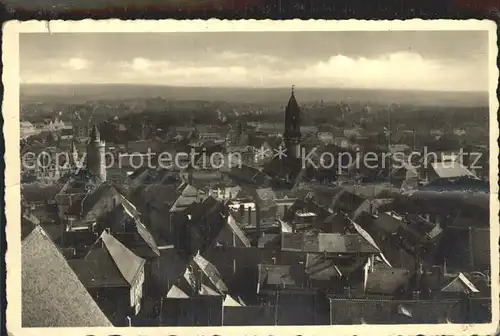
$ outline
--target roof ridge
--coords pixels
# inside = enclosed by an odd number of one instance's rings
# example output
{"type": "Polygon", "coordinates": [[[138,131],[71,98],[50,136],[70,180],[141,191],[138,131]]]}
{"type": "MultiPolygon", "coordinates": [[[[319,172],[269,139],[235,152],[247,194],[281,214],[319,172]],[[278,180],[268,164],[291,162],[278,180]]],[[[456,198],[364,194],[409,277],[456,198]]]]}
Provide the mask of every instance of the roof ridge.
{"type": "Polygon", "coordinates": [[[124,269],[119,261],[119,256],[116,254],[122,252],[128,255],[127,261],[135,259],[140,262],[139,263],[141,267],[145,262],[145,260],[137,256],[118,240],[113,236],[105,231],[101,234],[100,238],[103,242],[114,263],[117,267],[120,273],[127,282],[132,285],[134,280],[137,275],[137,269],[132,279],[128,279],[124,269]],[[117,251],[116,247],[117,248],[122,251],[117,251]],[[115,244],[114,246],[111,244],[115,244]]]}
{"type": "Polygon", "coordinates": [[[34,232],[36,231],[40,231],[40,232],[44,237],[45,238],[51,240],[43,229],[40,225],[35,225],[35,226],[31,232],[22,240],[22,244],[28,243],[30,241],[35,238],[34,232]]]}

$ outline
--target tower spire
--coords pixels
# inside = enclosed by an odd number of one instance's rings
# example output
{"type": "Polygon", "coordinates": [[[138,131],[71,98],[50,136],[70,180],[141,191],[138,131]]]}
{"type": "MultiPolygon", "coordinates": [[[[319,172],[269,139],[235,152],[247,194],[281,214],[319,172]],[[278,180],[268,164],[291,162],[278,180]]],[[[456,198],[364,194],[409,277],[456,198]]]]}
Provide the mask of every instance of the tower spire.
{"type": "Polygon", "coordinates": [[[87,145],[87,167],[89,171],[95,176],[99,178],[100,182],[106,182],[106,164],[105,141],[101,140],[100,133],[96,124],[95,126],[92,128],[89,141],[87,145]]]}
{"type": "Polygon", "coordinates": [[[300,107],[299,107],[294,94],[295,85],[292,85],[292,90],[291,95],[285,110],[285,131],[283,135],[286,144],[288,155],[296,157],[299,157],[300,153],[300,140],[301,136],[300,131],[300,107]]]}

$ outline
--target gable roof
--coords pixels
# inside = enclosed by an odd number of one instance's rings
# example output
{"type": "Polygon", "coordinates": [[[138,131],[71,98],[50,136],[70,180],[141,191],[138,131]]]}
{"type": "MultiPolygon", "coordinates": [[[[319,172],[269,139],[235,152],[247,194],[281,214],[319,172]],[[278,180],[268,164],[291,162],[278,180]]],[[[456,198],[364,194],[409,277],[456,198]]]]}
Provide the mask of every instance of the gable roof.
{"type": "Polygon", "coordinates": [[[220,296],[226,293],[228,289],[215,266],[209,262],[198,253],[197,255],[193,257],[181,275],[177,280],[176,285],[171,287],[170,292],[171,298],[185,298],[184,295],[188,297],[197,295],[208,296],[220,296]]]}
{"type": "Polygon", "coordinates": [[[159,256],[160,254],[158,247],[155,240],[152,235],[146,227],[140,220],[140,214],[135,207],[129,200],[124,197],[122,197],[121,207],[124,211],[125,214],[129,216],[129,218],[133,220],[136,228],[137,232],[143,240],[148,246],[155,255],[159,256]]]}
{"type": "Polygon", "coordinates": [[[27,237],[28,237],[31,232],[40,224],[40,221],[33,215],[31,215],[26,213],[21,216],[21,241],[22,241],[27,237]]]}
{"type": "Polygon", "coordinates": [[[167,298],[172,299],[188,299],[189,297],[187,294],[178,287],[176,285],[172,285],[166,296],[167,298]]]}
{"type": "Polygon", "coordinates": [[[474,285],[463,273],[459,273],[453,280],[440,290],[443,292],[451,292],[458,293],[456,292],[474,293],[478,293],[479,291],[474,285]]]}
{"type": "Polygon", "coordinates": [[[325,255],[320,253],[307,253],[306,258],[306,266],[305,271],[312,279],[321,280],[329,280],[333,277],[341,277],[342,273],[338,267],[333,263],[333,261],[325,257],[325,255]]]}
{"type": "Polygon", "coordinates": [[[82,218],[86,218],[87,216],[97,204],[106,200],[106,195],[112,194],[122,196],[118,192],[114,187],[114,186],[109,183],[103,183],[95,189],[86,195],[82,201],[82,213],[81,211],[82,218]]]}
{"type": "Polygon", "coordinates": [[[178,189],[181,188],[182,192],[171,207],[170,212],[182,211],[188,207],[199,199],[202,192],[193,186],[188,184],[181,184],[178,189]]]}
{"type": "Polygon", "coordinates": [[[250,247],[251,244],[250,241],[238,224],[233,216],[234,215],[229,214],[227,217],[227,224],[231,230],[245,247],[250,247]]]}
{"type": "Polygon", "coordinates": [[[88,287],[103,287],[126,286],[132,286],[137,276],[144,265],[145,260],[137,256],[128,249],[119,241],[111,235],[104,231],[83,260],[76,260],[71,262],[71,265],[75,270],[84,284],[88,287]]]}
{"type": "Polygon", "coordinates": [[[108,327],[113,326],[87,291],[55,245],[40,227],[36,227],[22,242],[22,327],[108,327]]]}
{"type": "Polygon", "coordinates": [[[226,285],[222,279],[216,267],[198,253],[192,258],[192,260],[206,276],[215,287],[220,293],[224,293],[228,291],[228,289],[226,285]]]}
{"type": "Polygon", "coordinates": [[[140,214],[132,203],[123,196],[121,204],[101,218],[99,218],[99,228],[109,228],[120,242],[139,256],[148,258],[151,257],[159,256],[160,254],[156,241],[151,233],[145,225],[141,222],[140,214]]]}
{"type": "Polygon", "coordinates": [[[223,306],[226,307],[243,307],[243,305],[235,299],[228,294],[227,293],[223,302],[223,306]]]}

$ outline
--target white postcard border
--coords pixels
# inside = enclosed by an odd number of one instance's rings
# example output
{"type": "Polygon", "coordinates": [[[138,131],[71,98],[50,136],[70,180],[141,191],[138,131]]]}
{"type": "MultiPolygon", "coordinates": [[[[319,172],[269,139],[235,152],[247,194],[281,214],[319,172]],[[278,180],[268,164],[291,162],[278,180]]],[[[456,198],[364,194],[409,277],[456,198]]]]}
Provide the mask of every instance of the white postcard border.
{"type": "Polygon", "coordinates": [[[39,335],[45,333],[52,335],[117,335],[241,335],[327,335],[333,332],[337,335],[373,335],[377,334],[412,335],[438,335],[442,334],[465,335],[493,335],[499,324],[499,249],[495,247],[499,244],[498,157],[498,142],[499,130],[497,117],[498,101],[496,94],[498,71],[496,64],[498,50],[495,22],[485,20],[437,20],[377,21],[355,20],[334,21],[320,20],[288,20],[284,21],[262,20],[241,20],[237,21],[221,20],[167,20],[149,21],[145,20],[125,21],[113,19],[97,21],[93,20],[71,21],[13,21],[5,23],[3,27],[3,69],[4,98],[2,110],[4,120],[5,158],[5,199],[7,250],[6,255],[7,277],[7,307],[6,316],[8,333],[12,335],[39,335]],[[410,325],[289,326],[197,327],[100,328],[21,328],[21,263],[20,202],[20,168],[19,143],[20,135],[19,112],[19,33],[45,33],[154,32],[206,32],[229,31],[235,32],[254,31],[367,31],[378,31],[427,30],[484,30],[489,32],[490,143],[490,232],[492,287],[492,323],[468,325],[454,324],[410,325]]]}

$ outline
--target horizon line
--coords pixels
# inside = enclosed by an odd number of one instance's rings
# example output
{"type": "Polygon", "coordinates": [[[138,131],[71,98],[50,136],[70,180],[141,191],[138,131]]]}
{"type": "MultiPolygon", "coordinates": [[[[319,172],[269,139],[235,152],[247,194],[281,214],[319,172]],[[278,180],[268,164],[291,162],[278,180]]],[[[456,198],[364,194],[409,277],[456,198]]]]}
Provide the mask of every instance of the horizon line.
{"type": "MultiPolygon", "coordinates": [[[[145,83],[115,83],[111,82],[107,83],[46,83],[42,82],[38,83],[30,82],[32,83],[24,83],[20,82],[20,86],[68,86],[110,86],[114,85],[119,86],[149,86],[162,87],[185,88],[219,89],[226,89],[230,90],[243,89],[251,90],[274,89],[292,89],[292,87],[297,88],[297,85],[283,86],[264,86],[260,87],[250,86],[219,86],[197,85],[177,85],[167,84],[145,83]]],[[[348,90],[387,91],[402,91],[448,93],[465,93],[488,94],[489,90],[435,90],[422,88],[418,89],[410,88],[374,88],[352,87],[340,87],[306,86],[300,87],[299,85],[298,90],[304,89],[308,90],[313,89],[317,90],[321,89],[348,90]]]]}

